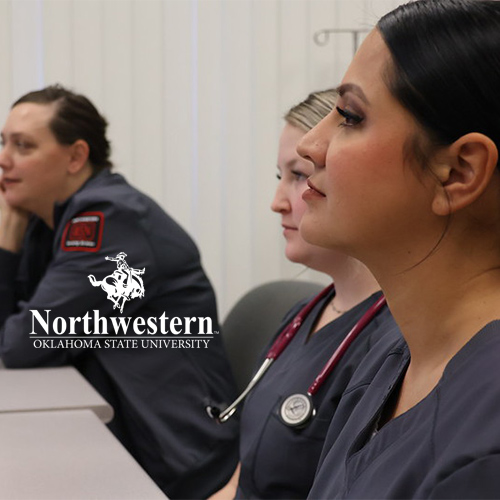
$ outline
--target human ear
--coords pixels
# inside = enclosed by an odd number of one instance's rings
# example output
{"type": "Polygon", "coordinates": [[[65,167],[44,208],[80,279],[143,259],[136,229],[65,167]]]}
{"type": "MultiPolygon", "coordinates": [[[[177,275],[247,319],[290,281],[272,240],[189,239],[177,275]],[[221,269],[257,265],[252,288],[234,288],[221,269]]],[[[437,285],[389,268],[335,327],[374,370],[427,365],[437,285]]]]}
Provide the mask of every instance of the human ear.
{"type": "Polygon", "coordinates": [[[68,173],[75,174],[80,172],[87,163],[89,155],[89,147],[87,142],[81,139],[74,142],[70,147],[70,161],[68,169],[68,173]]]}
{"type": "Polygon", "coordinates": [[[488,186],[491,178],[494,173],[498,163],[498,150],[495,144],[489,137],[479,133],[470,133],[461,137],[448,147],[443,158],[431,168],[439,182],[436,191],[432,205],[434,213],[445,216],[460,210],[470,205],[479,198],[488,186]]]}

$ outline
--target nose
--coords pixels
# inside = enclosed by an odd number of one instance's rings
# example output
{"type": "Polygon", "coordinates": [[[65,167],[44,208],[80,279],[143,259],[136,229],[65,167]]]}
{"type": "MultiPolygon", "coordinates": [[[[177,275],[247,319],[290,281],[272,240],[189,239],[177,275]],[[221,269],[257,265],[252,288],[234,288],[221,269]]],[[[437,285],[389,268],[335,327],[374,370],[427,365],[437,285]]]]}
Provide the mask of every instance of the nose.
{"type": "Polygon", "coordinates": [[[286,190],[283,184],[283,180],[281,179],[276,189],[274,197],[271,204],[271,210],[276,213],[284,213],[290,211],[290,203],[287,195],[286,194],[286,190]]]}
{"type": "Polygon", "coordinates": [[[324,167],[329,144],[329,137],[326,129],[327,125],[326,119],[324,119],[302,137],[297,147],[297,153],[305,159],[312,162],[316,169],[324,167]]]}

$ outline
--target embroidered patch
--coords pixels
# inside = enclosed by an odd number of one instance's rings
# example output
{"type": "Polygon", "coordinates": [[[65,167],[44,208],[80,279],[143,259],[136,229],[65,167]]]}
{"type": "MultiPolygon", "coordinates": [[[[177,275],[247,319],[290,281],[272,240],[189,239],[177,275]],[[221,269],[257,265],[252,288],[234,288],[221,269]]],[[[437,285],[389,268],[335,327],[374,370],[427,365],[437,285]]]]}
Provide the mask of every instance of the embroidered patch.
{"type": "Polygon", "coordinates": [[[104,224],[104,214],[101,212],[85,212],[79,214],[71,219],[66,225],[63,235],[61,245],[62,250],[67,251],[80,251],[95,252],[100,249],[104,224]]]}

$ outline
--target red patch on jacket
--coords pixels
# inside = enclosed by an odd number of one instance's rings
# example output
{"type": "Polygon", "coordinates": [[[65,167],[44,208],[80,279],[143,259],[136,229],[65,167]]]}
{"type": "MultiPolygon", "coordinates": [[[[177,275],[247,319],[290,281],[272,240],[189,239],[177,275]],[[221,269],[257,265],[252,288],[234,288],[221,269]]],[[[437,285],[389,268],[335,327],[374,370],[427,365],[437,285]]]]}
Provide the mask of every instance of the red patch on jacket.
{"type": "Polygon", "coordinates": [[[104,214],[101,212],[84,212],[75,216],[67,223],[63,233],[61,244],[62,251],[76,251],[97,252],[101,247],[102,236],[104,225],[104,214]]]}

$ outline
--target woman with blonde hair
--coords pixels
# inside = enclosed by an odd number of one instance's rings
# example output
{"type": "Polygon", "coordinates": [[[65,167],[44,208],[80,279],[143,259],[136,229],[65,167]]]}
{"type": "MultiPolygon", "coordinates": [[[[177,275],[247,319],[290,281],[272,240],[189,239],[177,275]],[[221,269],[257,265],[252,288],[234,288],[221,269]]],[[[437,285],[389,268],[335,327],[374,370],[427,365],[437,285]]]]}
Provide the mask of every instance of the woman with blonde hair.
{"type": "Polygon", "coordinates": [[[236,498],[305,498],[311,486],[327,428],[343,392],[353,372],[371,347],[385,336],[393,338],[394,324],[375,279],[362,263],[340,252],[318,247],[305,242],[298,231],[306,206],[301,196],[307,188],[307,180],[313,171],[313,165],[299,156],[296,151],[297,145],[306,133],[333,109],[337,95],[333,89],[310,94],[307,99],[291,109],[285,116],[285,124],[280,138],[278,158],[278,183],[271,207],[280,217],[286,243],[285,252],[288,259],[327,274],[334,282],[316,297],[305,300],[295,306],[286,316],[279,331],[262,356],[266,358],[286,336],[289,341],[248,397],[242,412],[240,442],[240,465],[228,487],[220,492],[220,498],[232,498],[237,484],[236,498]],[[357,337],[333,366],[331,373],[323,378],[320,373],[344,340],[356,325],[357,337]],[[362,318],[366,324],[359,325],[362,318]]]}

